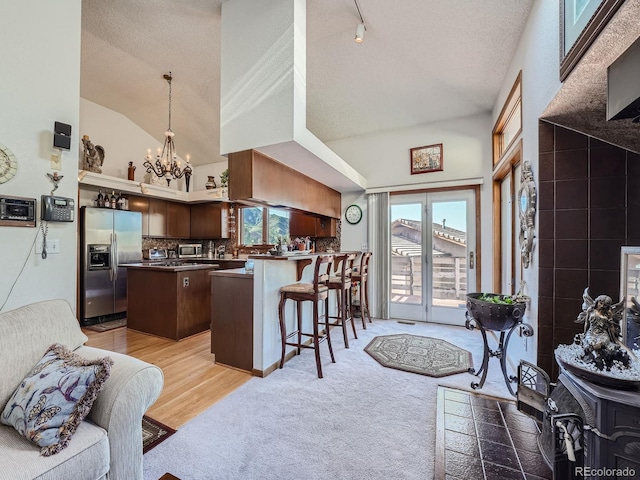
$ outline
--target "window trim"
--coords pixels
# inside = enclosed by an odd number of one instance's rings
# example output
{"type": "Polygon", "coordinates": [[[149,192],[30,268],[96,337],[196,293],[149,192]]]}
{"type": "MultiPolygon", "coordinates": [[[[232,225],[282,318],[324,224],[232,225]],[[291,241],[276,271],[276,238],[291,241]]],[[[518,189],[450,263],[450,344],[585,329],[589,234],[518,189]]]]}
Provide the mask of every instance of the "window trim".
{"type": "Polygon", "coordinates": [[[523,126],[522,87],[522,70],[520,70],[514,83],[497,119],[492,132],[493,164],[494,170],[507,155],[509,151],[519,138],[522,132],[523,126]],[[503,136],[505,127],[513,117],[515,111],[518,106],[520,106],[519,118],[520,124],[518,129],[508,145],[503,145],[503,136]]]}
{"type": "Polygon", "coordinates": [[[272,247],[276,244],[268,243],[269,235],[269,210],[275,210],[282,211],[287,209],[257,205],[243,205],[238,207],[239,212],[238,215],[238,227],[237,246],[240,248],[248,247],[249,248],[255,248],[272,247]],[[244,236],[244,208],[262,208],[262,233],[263,243],[255,244],[247,244],[241,243],[244,236]]]}
{"type": "Polygon", "coordinates": [[[512,179],[510,191],[512,224],[513,226],[511,234],[511,260],[510,273],[514,281],[511,288],[512,292],[502,292],[515,294],[515,286],[520,279],[515,279],[516,269],[516,238],[515,234],[516,230],[515,185],[515,170],[522,160],[523,143],[521,138],[516,145],[494,173],[493,178],[493,292],[500,292],[502,288],[502,271],[501,267],[502,263],[502,192],[501,185],[504,179],[510,174],[512,179]]]}

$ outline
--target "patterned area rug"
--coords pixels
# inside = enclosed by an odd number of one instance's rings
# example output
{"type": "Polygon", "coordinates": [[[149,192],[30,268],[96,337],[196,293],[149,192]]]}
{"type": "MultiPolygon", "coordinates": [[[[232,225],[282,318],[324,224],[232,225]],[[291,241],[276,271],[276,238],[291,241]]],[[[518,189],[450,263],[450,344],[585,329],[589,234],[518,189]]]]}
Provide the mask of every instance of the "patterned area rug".
{"type": "Polygon", "coordinates": [[[472,358],[471,353],[443,340],[427,337],[405,334],[377,336],[365,347],[365,351],[383,366],[434,377],[440,377],[469,371],[472,366],[472,358]]]}
{"type": "Polygon", "coordinates": [[[142,423],[143,449],[143,453],[146,453],[176,432],[177,431],[147,416],[143,416],[142,423]]]}
{"type": "Polygon", "coordinates": [[[126,318],[120,319],[88,326],[82,327],[86,329],[98,332],[103,332],[115,329],[117,328],[126,327],[127,323],[126,318]]]}

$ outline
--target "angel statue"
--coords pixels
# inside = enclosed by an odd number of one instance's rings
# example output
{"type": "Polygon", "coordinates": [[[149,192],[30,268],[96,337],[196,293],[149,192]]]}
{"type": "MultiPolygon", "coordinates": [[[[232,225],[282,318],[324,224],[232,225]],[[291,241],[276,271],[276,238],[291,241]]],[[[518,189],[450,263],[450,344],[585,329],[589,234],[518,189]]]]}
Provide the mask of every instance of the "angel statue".
{"type": "Polygon", "coordinates": [[[103,147],[99,145],[94,145],[90,140],[88,135],[83,135],[82,141],[84,149],[83,156],[83,169],[91,172],[102,173],[101,167],[103,164],[105,156],[105,152],[103,147]]]}
{"type": "Polygon", "coordinates": [[[629,368],[633,353],[621,342],[621,322],[624,305],[624,301],[614,304],[612,298],[606,295],[598,295],[595,300],[590,297],[587,286],[583,293],[582,312],[578,315],[576,323],[584,323],[584,333],[576,335],[575,341],[584,348],[583,361],[594,364],[598,370],[610,370],[616,361],[621,363],[625,368],[629,368]]]}

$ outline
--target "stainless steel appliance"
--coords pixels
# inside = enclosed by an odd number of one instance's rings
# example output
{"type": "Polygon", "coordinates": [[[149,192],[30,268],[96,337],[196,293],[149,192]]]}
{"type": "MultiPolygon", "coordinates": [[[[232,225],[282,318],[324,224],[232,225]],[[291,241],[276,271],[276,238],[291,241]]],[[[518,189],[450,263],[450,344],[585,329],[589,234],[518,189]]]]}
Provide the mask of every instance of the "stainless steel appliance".
{"type": "Polygon", "coordinates": [[[179,258],[202,258],[202,244],[179,244],[177,253],[179,258]]]}
{"type": "Polygon", "coordinates": [[[102,208],[82,207],[80,211],[81,243],[80,267],[81,271],[81,324],[84,326],[125,317],[127,308],[127,268],[120,265],[142,261],[142,220],[140,212],[100,209],[102,208]]]}

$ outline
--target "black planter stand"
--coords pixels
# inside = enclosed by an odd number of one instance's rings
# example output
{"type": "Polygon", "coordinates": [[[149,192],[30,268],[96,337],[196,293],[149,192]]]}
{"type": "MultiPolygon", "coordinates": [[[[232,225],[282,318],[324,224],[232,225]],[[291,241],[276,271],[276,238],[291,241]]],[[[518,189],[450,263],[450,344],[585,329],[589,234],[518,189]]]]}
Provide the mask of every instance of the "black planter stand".
{"type": "Polygon", "coordinates": [[[499,358],[502,372],[506,385],[510,393],[515,396],[511,383],[517,382],[517,378],[507,374],[507,357],[506,353],[511,335],[518,328],[522,328],[522,335],[529,337],[533,335],[533,328],[522,321],[526,307],[526,303],[518,303],[511,305],[502,305],[478,300],[480,293],[467,295],[467,307],[465,327],[469,330],[479,329],[483,337],[484,351],[482,363],[479,370],[470,369],[470,373],[481,377],[479,382],[471,382],[472,389],[478,389],[483,387],[487,375],[489,358],[494,357],[499,358]],[[494,331],[500,331],[500,335],[497,350],[490,350],[487,338],[487,330],[494,331]]]}

